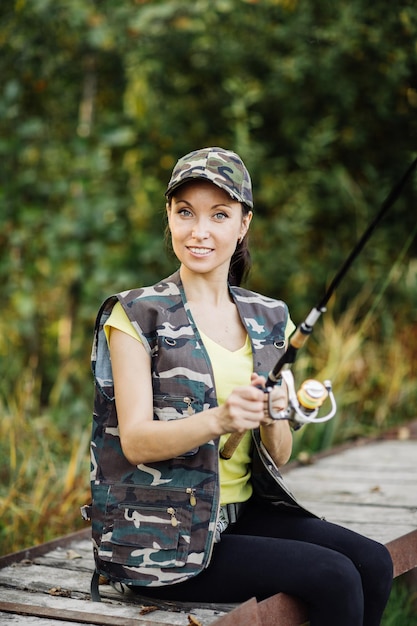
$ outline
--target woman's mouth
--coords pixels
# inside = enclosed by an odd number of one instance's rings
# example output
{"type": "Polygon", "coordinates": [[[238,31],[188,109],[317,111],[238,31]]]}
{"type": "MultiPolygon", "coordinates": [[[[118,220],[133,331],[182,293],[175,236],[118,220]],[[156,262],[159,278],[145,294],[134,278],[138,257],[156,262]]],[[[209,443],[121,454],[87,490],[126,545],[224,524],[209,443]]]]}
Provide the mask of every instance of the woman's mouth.
{"type": "Polygon", "coordinates": [[[211,253],[212,251],[212,249],[211,248],[195,247],[188,247],[188,250],[193,254],[199,256],[205,256],[211,253]]]}

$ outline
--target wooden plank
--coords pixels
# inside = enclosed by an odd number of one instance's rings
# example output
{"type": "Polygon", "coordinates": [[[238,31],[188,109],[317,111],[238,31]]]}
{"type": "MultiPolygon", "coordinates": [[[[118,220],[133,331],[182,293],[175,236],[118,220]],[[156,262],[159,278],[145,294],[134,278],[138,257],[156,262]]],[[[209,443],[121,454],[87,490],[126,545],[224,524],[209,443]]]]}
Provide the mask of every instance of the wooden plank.
{"type": "Polygon", "coordinates": [[[339,480],[336,484],[326,476],[322,476],[318,473],[313,473],[306,477],[298,477],[298,480],[288,480],[288,485],[299,501],[304,505],[306,500],[310,501],[339,503],[343,505],[370,505],[395,508],[408,509],[412,512],[416,507],[416,493],[415,495],[416,482],[405,485],[405,481],[389,486],[382,482],[366,484],[366,481],[358,486],[358,477],[350,482],[339,480]]]}
{"type": "Polygon", "coordinates": [[[290,488],[304,504],[304,499],[328,502],[378,504],[391,507],[398,506],[414,510],[417,506],[415,485],[417,480],[417,442],[381,442],[363,447],[345,451],[340,456],[323,458],[312,465],[297,467],[284,475],[290,488]]]}
{"type": "MultiPolygon", "coordinates": [[[[67,614],[68,620],[83,624],[76,613],[80,612],[109,615],[109,606],[123,607],[122,611],[118,607],[114,624],[119,626],[121,617],[138,618],[139,611],[145,607],[153,606],[155,610],[146,618],[152,626],[160,624],[189,625],[188,615],[194,615],[198,621],[204,619],[204,624],[209,624],[220,616],[236,607],[236,605],[206,605],[199,603],[180,603],[156,602],[127,591],[122,595],[109,585],[99,586],[103,602],[91,604],[89,588],[94,565],[90,541],[83,540],[62,548],[58,546],[48,554],[39,556],[32,560],[25,560],[0,569],[0,586],[2,590],[2,600],[10,603],[31,605],[32,609],[28,608],[28,612],[46,616],[47,610],[75,611],[67,614]]],[[[28,620],[28,616],[22,616],[22,620],[28,620]]],[[[145,617],[140,617],[141,623],[145,621],[145,617]]],[[[27,621],[21,621],[25,626],[27,621]]]]}
{"type": "MultiPolygon", "coordinates": [[[[53,607],[54,608],[30,605],[21,603],[11,603],[0,601],[0,610],[5,614],[13,613],[18,615],[22,618],[35,616],[41,618],[52,619],[57,618],[62,622],[69,622],[83,625],[104,626],[118,626],[122,617],[105,614],[100,614],[96,612],[74,610],[74,608],[68,609],[53,607]]],[[[138,617],[129,617],[123,616],[123,626],[166,626],[167,622],[156,621],[138,617]]]]}
{"type": "Polygon", "coordinates": [[[306,508],[332,522],[337,523],[381,542],[386,543],[412,531],[417,527],[417,495],[416,491],[417,477],[417,441],[390,441],[372,442],[362,446],[346,449],[339,454],[327,456],[308,466],[296,467],[285,473],[286,482],[297,498],[306,508]]]}
{"type": "Polygon", "coordinates": [[[387,543],[387,547],[390,552],[394,565],[394,577],[400,576],[402,574],[413,570],[417,573],[417,528],[411,532],[392,541],[387,543]]]}
{"type": "MultiPolygon", "coordinates": [[[[15,626],[64,626],[65,622],[60,619],[49,619],[45,620],[45,618],[37,617],[32,615],[24,616],[17,614],[9,614],[4,612],[0,612],[0,625],[6,625],[4,624],[15,626]]],[[[74,622],[73,621],[72,626],[85,626],[85,624],[74,622]]]]}
{"type": "Polygon", "coordinates": [[[74,541],[78,541],[82,538],[86,538],[90,539],[91,535],[91,529],[89,526],[84,529],[44,543],[39,545],[26,548],[20,551],[0,556],[0,568],[4,567],[12,563],[18,562],[28,558],[32,558],[46,553],[58,546],[64,547],[69,545],[74,541]]]}
{"type": "MultiPolygon", "coordinates": [[[[327,454],[318,454],[310,458],[313,465],[305,465],[306,468],[318,465],[322,467],[330,466],[333,467],[347,467],[356,468],[358,463],[362,465],[367,463],[367,460],[371,460],[371,464],[376,467],[381,471],[385,471],[387,467],[401,471],[405,469],[415,472],[415,462],[414,462],[417,440],[413,439],[408,441],[396,440],[384,440],[367,442],[350,447],[345,447],[339,452],[330,450],[327,454]]],[[[301,468],[298,464],[292,462],[282,470],[287,474],[301,468]]]]}
{"type": "Polygon", "coordinates": [[[278,614],[280,617],[279,622],[279,626],[297,626],[305,624],[308,626],[308,611],[306,605],[299,599],[284,593],[280,593],[265,599],[259,603],[259,613],[261,617],[261,624],[266,625],[273,625],[278,614]]]}
{"type": "MultiPolygon", "coordinates": [[[[103,615],[118,626],[132,620],[140,626],[147,626],[146,619],[153,626],[169,624],[181,626],[190,626],[189,615],[193,615],[205,626],[227,618],[231,624],[244,624],[243,619],[247,619],[249,624],[266,623],[279,613],[281,624],[287,624],[285,615],[291,621],[291,612],[303,610],[295,600],[281,593],[258,606],[253,598],[237,618],[235,605],[210,605],[155,602],[156,610],[149,614],[141,615],[142,607],[151,605],[152,601],[129,592],[122,596],[108,584],[100,587],[103,602],[92,604],[90,598],[90,580],[94,565],[89,527],[83,532],[26,551],[0,558],[0,578],[1,602],[9,603],[7,611],[0,603],[0,623],[15,623],[19,626],[54,626],[68,622],[80,626],[88,622],[104,624],[103,615]],[[12,603],[19,612],[10,613],[12,603]],[[62,619],[54,619],[60,612],[62,619]]],[[[307,466],[291,467],[285,474],[286,481],[300,502],[318,515],[387,544],[394,558],[397,575],[417,566],[417,441],[394,441],[388,440],[342,450],[339,454],[326,456],[307,466]]]]}
{"type": "Polygon", "coordinates": [[[252,598],[243,603],[232,612],[221,617],[213,623],[213,626],[221,625],[222,626],[260,626],[266,622],[261,621],[259,614],[258,605],[255,598],[252,598]]]}
{"type": "Polygon", "coordinates": [[[407,514],[408,512],[401,509],[397,510],[393,510],[389,508],[379,507],[376,509],[373,507],[346,505],[342,507],[339,502],[335,504],[329,503],[318,503],[314,501],[308,501],[304,500],[303,502],[308,509],[324,518],[330,522],[338,524],[371,538],[384,544],[412,531],[417,527],[417,515],[414,511],[409,520],[407,514]]]}
{"type": "MultiPolygon", "coordinates": [[[[324,467],[339,467],[356,469],[358,464],[365,466],[369,460],[372,466],[378,468],[378,471],[384,472],[387,468],[401,472],[408,471],[415,472],[415,465],[414,460],[417,440],[405,441],[401,441],[378,441],[346,449],[337,454],[324,456],[312,457],[311,461],[313,465],[308,465],[304,467],[308,468],[317,465],[324,467]]],[[[289,472],[295,471],[300,468],[292,464],[288,468],[289,472]]]]}
{"type": "MultiPolygon", "coordinates": [[[[189,614],[207,626],[225,613],[219,610],[213,610],[196,607],[189,610],[174,610],[174,606],[169,610],[155,609],[148,613],[141,614],[141,611],[146,611],[152,604],[145,605],[138,602],[133,603],[131,595],[125,596],[115,595],[112,600],[107,598],[101,603],[92,603],[89,598],[83,600],[79,598],[45,594],[33,592],[22,594],[21,590],[10,588],[2,588],[0,604],[0,616],[5,612],[5,606],[17,606],[16,615],[35,615],[44,617],[62,614],[62,621],[74,621],[78,623],[107,624],[100,617],[107,616],[109,624],[114,624],[114,626],[127,625],[127,619],[135,620],[135,626],[189,626],[189,614]],[[92,615],[96,621],[91,621],[92,615]],[[89,618],[91,622],[86,622],[89,618]]],[[[48,619],[47,625],[51,624],[48,619]]]]}
{"type": "Polygon", "coordinates": [[[52,568],[41,565],[31,565],[27,566],[9,566],[0,570],[0,584],[22,590],[29,589],[33,591],[48,593],[51,588],[60,586],[62,590],[67,590],[79,596],[85,597],[89,595],[89,591],[91,576],[91,572],[75,571],[59,568],[52,568]]]}

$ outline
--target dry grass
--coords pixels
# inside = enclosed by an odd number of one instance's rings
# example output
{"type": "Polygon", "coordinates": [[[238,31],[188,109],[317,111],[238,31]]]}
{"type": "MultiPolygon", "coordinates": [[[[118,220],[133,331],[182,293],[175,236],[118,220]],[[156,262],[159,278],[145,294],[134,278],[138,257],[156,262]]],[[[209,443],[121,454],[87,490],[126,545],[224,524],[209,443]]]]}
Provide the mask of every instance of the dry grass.
{"type": "Polygon", "coordinates": [[[376,314],[371,312],[361,316],[364,303],[363,293],[336,322],[330,310],[323,316],[307,346],[306,352],[301,353],[294,368],[298,383],[310,375],[319,380],[331,379],[338,406],[336,418],[322,425],[315,425],[302,429],[296,437],[295,446],[296,455],[302,450],[317,451],[359,436],[373,435],[393,426],[416,417],[417,385],[415,366],[417,359],[417,331],[412,325],[393,336],[387,333],[383,334],[376,314]]]}
{"type": "Polygon", "coordinates": [[[79,508],[89,498],[88,469],[88,452],[89,432],[77,427],[63,434],[49,414],[34,416],[30,398],[24,392],[32,388],[22,384],[15,397],[14,402],[2,407],[0,425],[1,482],[0,493],[0,555],[41,543],[59,535],[82,527],[79,508]]]}

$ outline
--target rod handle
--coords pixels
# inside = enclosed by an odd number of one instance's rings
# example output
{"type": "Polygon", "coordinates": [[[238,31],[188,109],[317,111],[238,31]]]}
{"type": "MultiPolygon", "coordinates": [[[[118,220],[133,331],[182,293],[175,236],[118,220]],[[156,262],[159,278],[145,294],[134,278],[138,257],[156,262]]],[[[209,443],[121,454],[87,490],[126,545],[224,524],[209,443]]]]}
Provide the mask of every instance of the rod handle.
{"type": "Polygon", "coordinates": [[[298,327],[294,332],[290,339],[290,342],[291,346],[298,350],[303,347],[309,337],[310,333],[303,332],[303,331],[302,327],[298,327]]]}
{"type": "Polygon", "coordinates": [[[230,434],[224,446],[220,452],[220,456],[222,459],[229,460],[233,455],[240,442],[244,436],[245,432],[242,433],[237,432],[230,434]]]}

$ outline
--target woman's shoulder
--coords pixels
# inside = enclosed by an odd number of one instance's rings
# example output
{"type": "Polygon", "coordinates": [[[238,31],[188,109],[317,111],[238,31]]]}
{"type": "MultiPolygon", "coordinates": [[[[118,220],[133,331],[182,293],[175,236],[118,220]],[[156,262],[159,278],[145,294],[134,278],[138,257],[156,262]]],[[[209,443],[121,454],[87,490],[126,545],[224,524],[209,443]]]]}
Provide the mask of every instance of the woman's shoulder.
{"type": "Polygon", "coordinates": [[[97,321],[101,320],[104,323],[111,314],[117,302],[121,308],[129,317],[129,312],[135,304],[147,299],[154,299],[162,296],[165,297],[169,296],[177,298],[180,294],[180,286],[181,282],[179,278],[179,270],[170,276],[150,286],[138,287],[118,292],[107,296],[101,303],[97,316],[97,321]]]}
{"type": "Polygon", "coordinates": [[[180,288],[181,282],[179,276],[179,271],[178,271],[152,285],[148,286],[139,287],[119,292],[116,296],[120,303],[125,306],[139,299],[154,298],[180,295],[180,288]]]}
{"type": "Polygon", "coordinates": [[[268,296],[252,290],[240,287],[233,286],[229,288],[237,301],[244,302],[250,304],[257,304],[265,306],[269,308],[271,307],[275,308],[280,307],[287,308],[286,303],[282,300],[268,296]]]}

